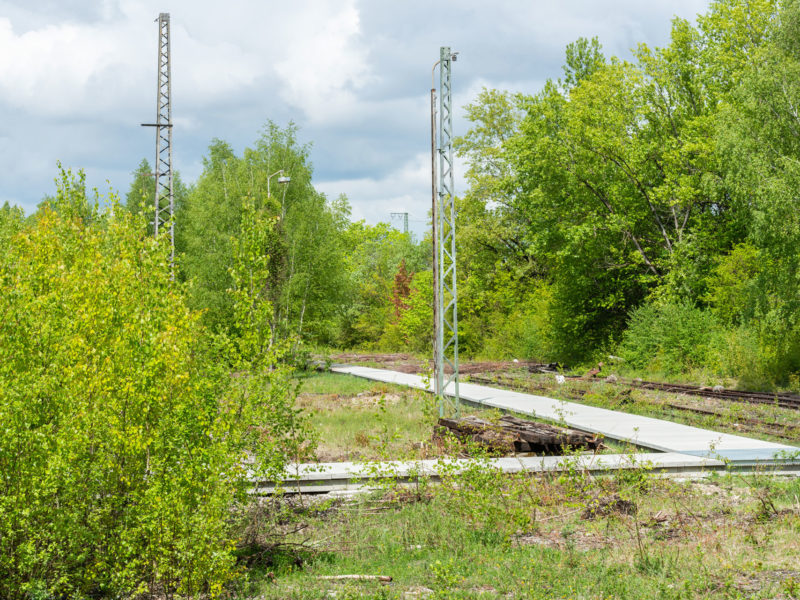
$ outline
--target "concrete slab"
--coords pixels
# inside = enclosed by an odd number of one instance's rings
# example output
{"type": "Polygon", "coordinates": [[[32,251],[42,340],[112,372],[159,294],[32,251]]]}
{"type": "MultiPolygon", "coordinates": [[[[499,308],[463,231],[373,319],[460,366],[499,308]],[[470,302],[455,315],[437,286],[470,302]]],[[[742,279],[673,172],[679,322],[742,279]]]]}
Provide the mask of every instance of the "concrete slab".
{"type": "MultiPolygon", "coordinates": [[[[462,382],[459,388],[462,399],[480,405],[532,416],[584,431],[601,434],[608,438],[663,452],[675,452],[694,456],[721,457],[735,464],[768,461],[794,456],[790,464],[800,464],[800,448],[761,440],[694,427],[654,418],[630,414],[529,394],[462,382]]],[[[335,372],[432,391],[432,384],[418,375],[365,367],[339,365],[330,369],[335,372]]],[[[449,388],[445,393],[452,395],[449,388]]]]}
{"type": "MultiPolygon", "coordinates": [[[[458,473],[475,464],[476,459],[440,459],[436,460],[372,462],[360,463],[352,462],[305,464],[296,465],[286,471],[282,486],[289,491],[298,490],[303,492],[322,493],[336,490],[357,489],[376,484],[380,481],[391,479],[399,483],[412,483],[422,477],[438,482],[445,475],[458,473]]],[[[605,473],[618,470],[646,468],[658,473],[697,475],[713,470],[724,470],[725,462],[709,458],[692,456],[676,453],[636,453],[632,454],[585,455],[533,457],[504,457],[477,461],[487,468],[506,473],[537,473],[579,470],[591,473],[605,473]]],[[[256,485],[256,493],[271,493],[275,487],[275,482],[262,482],[256,485]]]]}

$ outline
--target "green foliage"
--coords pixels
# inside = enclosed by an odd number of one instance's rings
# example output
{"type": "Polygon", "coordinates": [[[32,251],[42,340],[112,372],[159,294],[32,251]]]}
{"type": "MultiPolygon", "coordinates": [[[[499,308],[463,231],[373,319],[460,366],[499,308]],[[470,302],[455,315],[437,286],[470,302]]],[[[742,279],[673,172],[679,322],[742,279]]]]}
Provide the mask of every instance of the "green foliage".
{"type": "Polygon", "coordinates": [[[350,289],[347,284],[345,230],[349,224],[350,207],[343,195],[334,201],[330,201],[320,194],[314,192],[287,206],[287,215],[283,223],[287,250],[285,260],[285,278],[282,285],[281,296],[282,307],[277,314],[278,323],[282,325],[284,333],[326,344],[332,343],[337,333],[341,315],[350,300],[350,289]]]}
{"type": "Polygon", "coordinates": [[[597,37],[594,37],[590,40],[581,37],[574,42],[567,45],[566,52],[565,66],[563,68],[565,76],[564,84],[568,89],[576,86],[583,80],[590,76],[605,64],[605,58],[602,53],[602,47],[597,37]]]}
{"type": "Polygon", "coordinates": [[[348,287],[345,282],[343,230],[346,226],[349,207],[343,198],[331,202],[315,191],[311,183],[311,168],[308,162],[308,146],[298,144],[296,127],[290,124],[285,130],[269,122],[253,148],[246,149],[241,157],[237,157],[229,145],[214,139],[204,160],[204,171],[186,200],[186,250],[182,262],[187,279],[193,280],[191,306],[205,311],[204,319],[214,330],[236,333],[233,299],[226,291],[235,285],[231,274],[236,254],[236,240],[242,231],[247,211],[253,210],[274,225],[269,241],[262,249],[267,280],[260,283],[262,294],[271,302],[272,314],[267,324],[273,341],[296,336],[326,343],[330,342],[348,287]],[[292,180],[287,184],[276,183],[280,169],[292,180]]]}
{"type": "Polygon", "coordinates": [[[257,210],[252,199],[247,198],[243,199],[241,232],[233,241],[233,265],[230,270],[232,287],[228,292],[233,304],[234,324],[235,330],[240,332],[236,340],[240,356],[247,361],[259,363],[268,352],[275,341],[272,328],[273,306],[269,295],[271,251],[275,248],[275,230],[278,217],[270,217],[263,209],[257,210]]]}
{"type": "Polygon", "coordinates": [[[718,323],[711,312],[698,307],[688,302],[678,303],[667,302],[645,304],[633,311],[628,327],[623,335],[620,347],[620,353],[627,363],[635,368],[646,369],[665,374],[675,374],[712,363],[713,347],[719,331],[718,323]]]}
{"type": "Polygon", "coordinates": [[[161,241],[141,236],[143,220],[119,208],[114,197],[104,213],[86,195],[82,175],[75,179],[64,172],[56,197],[45,204],[27,225],[19,227],[0,244],[0,392],[0,474],[0,596],[7,598],[45,597],[217,596],[234,573],[230,520],[233,503],[244,496],[247,474],[241,460],[251,456],[253,472],[273,476],[282,469],[298,431],[288,373],[272,367],[276,357],[263,357],[254,375],[229,378],[230,365],[243,363],[227,342],[210,338],[200,323],[200,314],[186,309],[183,286],[171,280],[168,250],[161,241]]]}
{"type": "Polygon", "coordinates": [[[459,201],[459,268],[464,352],[507,354],[499,339],[526,336],[509,324],[532,322],[524,316],[531,289],[548,289],[548,301],[537,309],[538,355],[574,364],[614,346],[631,322],[624,346],[645,351],[638,362],[673,372],[695,365],[725,373],[750,350],[757,351],[745,372],[763,380],[786,380],[780,369],[796,370],[800,311],[800,212],[796,191],[800,185],[800,159],[795,101],[800,93],[800,2],[715,0],[696,23],[674,18],[669,45],[662,48],[637,47],[632,63],[604,57],[598,40],[581,38],[566,48],[564,80],[548,81],[537,95],[527,97],[486,89],[466,109],[472,128],[456,145],[467,162],[468,191],[459,201]],[[702,341],[703,349],[680,359],[678,341],[667,336],[665,321],[671,318],[706,324],[728,342],[702,341]]]}
{"type": "MultiPolygon", "coordinates": [[[[558,352],[553,346],[552,317],[550,313],[552,298],[551,290],[545,284],[540,284],[528,291],[506,312],[501,312],[489,318],[489,323],[492,333],[486,336],[485,347],[486,355],[495,358],[521,358],[545,361],[557,356],[558,352]]],[[[503,293],[502,288],[498,293],[503,293]]]]}
{"type": "MultiPolygon", "coordinates": [[[[431,283],[430,266],[431,249],[429,241],[415,243],[410,236],[394,229],[385,222],[372,226],[361,221],[350,224],[345,233],[344,245],[349,303],[343,309],[337,339],[339,344],[350,347],[357,346],[382,345],[394,349],[404,349],[404,335],[397,332],[388,335],[387,330],[397,319],[393,293],[400,265],[404,264],[407,272],[415,273],[414,282],[421,276],[431,283]],[[427,269],[428,275],[422,273],[427,269]]],[[[411,340],[412,345],[424,345],[430,334],[430,325],[422,340],[417,339],[411,340]]],[[[428,298],[433,297],[431,288],[428,298]]]]}
{"type": "Polygon", "coordinates": [[[406,305],[400,312],[395,321],[388,324],[380,342],[381,346],[390,349],[399,349],[416,352],[424,352],[432,348],[433,344],[432,335],[433,313],[433,284],[431,271],[424,271],[414,276],[406,305]]]}
{"type": "Polygon", "coordinates": [[[24,223],[24,213],[20,207],[12,206],[6,201],[0,209],[0,244],[4,245],[7,244],[7,240],[21,229],[24,223]]]}
{"type": "MultiPolygon", "coordinates": [[[[152,213],[154,203],[155,189],[155,180],[152,167],[146,159],[142,159],[134,172],[130,175],[134,176],[125,199],[125,207],[133,213],[141,213],[148,214],[148,210],[152,213]]],[[[149,221],[153,215],[149,214],[149,221]]]]}
{"type": "MultiPolygon", "coordinates": [[[[125,199],[125,207],[132,213],[145,215],[148,233],[152,235],[153,229],[155,182],[152,168],[146,159],[142,159],[136,170],[132,173],[133,179],[125,199]]],[[[183,182],[179,172],[175,171],[173,177],[173,195],[175,222],[175,238],[176,254],[179,255],[185,251],[184,211],[188,194],[190,190],[183,182]]]]}
{"type": "Polygon", "coordinates": [[[759,251],[754,246],[747,244],[739,244],[728,255],[721,257],[709,280],[709,290],[707,298],[721,322],[728,324],[737,324],[749,319],[755,307],[754,296],[757,292],[753,289],[757,282],[757,277],[764,267],[759,251]]]}

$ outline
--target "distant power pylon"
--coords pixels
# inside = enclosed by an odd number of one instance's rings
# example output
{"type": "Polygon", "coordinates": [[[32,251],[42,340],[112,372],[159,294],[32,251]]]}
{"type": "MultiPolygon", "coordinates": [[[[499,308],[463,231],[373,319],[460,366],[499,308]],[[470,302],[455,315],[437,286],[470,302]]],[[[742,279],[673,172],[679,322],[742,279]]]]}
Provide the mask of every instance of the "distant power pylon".
{"type": "Polygon", "coordinates": [[[409,212],[392,212],[390,214],[391,218],[403,218],[403,232],[408,235],[409,229],[409,212]]]}
{"type": "Polygon", "coordinates": [[[158,50],[157,113],[156,123],[144,123],[143,126],[151,126],[156,128],[156,157],[154,169],[155,184],[154,213],[154,233],[157,237],[162,232],[164,227],[168,227],[171,247],[170,256],[171,265],[174,261],[174,199],[172,145],[171,96],[170,26],[170,13],[160,13],[157,20],[159,29],[158,50]]]}

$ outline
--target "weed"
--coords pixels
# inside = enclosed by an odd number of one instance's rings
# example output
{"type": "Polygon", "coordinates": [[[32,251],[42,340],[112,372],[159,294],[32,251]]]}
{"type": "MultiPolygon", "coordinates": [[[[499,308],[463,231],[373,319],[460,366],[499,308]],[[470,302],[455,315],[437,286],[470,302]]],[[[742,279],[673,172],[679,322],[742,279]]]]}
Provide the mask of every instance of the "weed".
{"type": "Polygon", "coordinates": [[[435,588],[434,598],[445,600],[461,596],[456,590],[459,586],[463,578],[459,575],[456,561],[452,557],[444,562],[437,560],[429,565],[429,570],[433,576],[435,588]]]}
{"type": "Polygon", "coordinates": [[[800,598],[800,581],[794,578],[794,576],[790,576],[783,580],[782,585],[783,592],[792,599],[800,598]]]}

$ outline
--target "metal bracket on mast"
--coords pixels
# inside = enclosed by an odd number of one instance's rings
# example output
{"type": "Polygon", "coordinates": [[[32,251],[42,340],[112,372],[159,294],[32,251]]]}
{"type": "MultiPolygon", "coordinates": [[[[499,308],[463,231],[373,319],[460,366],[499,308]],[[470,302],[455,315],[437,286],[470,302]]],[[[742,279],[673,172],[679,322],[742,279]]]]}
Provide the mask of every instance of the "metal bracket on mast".
{"type": "Polygon", "coordinates": [[[437,182],[437,207],[433,216],[435,223],[436,262],[434,266],[435,304],[435,342],[434,357],[435,381],[434,390],[438,399],[439,415],[451,414],[460,415],[456,259],[456,211],[453,174],[451,64],[457,57],[449,47],[440,47],[440,77],[438,147],[439,169],[434,178],[437,182]]]}

